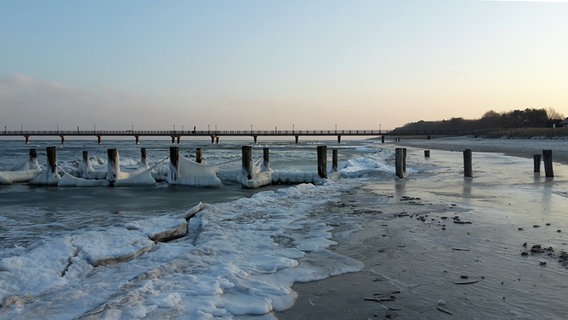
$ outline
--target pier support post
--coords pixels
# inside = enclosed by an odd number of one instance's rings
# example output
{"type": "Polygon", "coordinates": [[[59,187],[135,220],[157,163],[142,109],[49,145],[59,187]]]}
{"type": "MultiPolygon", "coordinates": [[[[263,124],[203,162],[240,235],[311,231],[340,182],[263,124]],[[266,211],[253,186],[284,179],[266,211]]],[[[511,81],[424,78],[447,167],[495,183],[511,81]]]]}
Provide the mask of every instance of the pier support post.
{"type": "Polygon", "coordinates": [[[338,135],[337,138],[337,143],[340,144],[341,142],[341,135],[338,135]]]}
{"type": "Polygon", "coordinates": [[[177,144],[180,144],[181,136],[178,135],[176,138],[177,142],[177,144]]]}
{"type": "Polygon", "coordinates": [[[299,137],[297,134],[295,137],[295,144],[298,144],[299,142],[299,137]]]}
{"type": "Polygon", "coordinates": [[[149,166],[148,165],[147,162],[147,153],[146,148],[142,148],[140,149],[141,155],[141,164],[145,167],[149,166]]]}
{"type": "Polygon", "coordinates": [[[212,134],[211,136],[211,143],[214,144],[215,142],[215,138],[212,134]]]}
{"type": "Polygon", "coordinates": [[[177,180],[177,176],[179,160],[179,147],[170,147],[170,174],[171,182],[173,182],[177,180]]]}
{"type": "Polygon", "coordinates": [[[139,140],[140,136],[139,135],[135,135],[135,143],[138,145],[139,144],[139,140]]]}
{"type": "Polygon", "coordinates": [[[381,135],[381,143],[383,143],[384,145],[385,141],[385,136],[383,135],[381,135]]]}
{"type": "Polygon", "coordinates": [[[332,151],[332,170],[333,172],[337,172],[338,170],[338,150],[337,148],[333,148],[332,151]]]}
{"type": "Polygon", "coordinates": [[[257,140],[258,136],[256,135],[253,136],[254,142],[256,144],[257,144],[257,140]]]}
{"type": "Polygon", "coordinates": [[[325,146],[317,146],[317,160],[318,176],[323,179],[327,178],[327,146],[323,145],[325,146]]]}
{"type": "Polygon", "coordinates": [[[219,144],[220,138],[219,136],[216,136],[216,144],[219,144]]]}
{"type": "Polygon", "coordinates": [[[553,169],[552,154],[552,150],[543,150],[542,153],[543,162],[545,171],[545,176],[548,177],[554,177],[553,169]]]}
{"type": "Polygon", "coordinates": [[[263,164],[262,171],[268,171],[269,169],[269,149],[270,148],[267,147],[263,148],[263,164]]]}
{"type": "Polygon", "coordinates": [[[541,155],[539,154],[534,154],[533,157],[533,161],[534,173],[540,173],[541,159],[541,155]]]}
{"type": "Polygon", "coordinates": [[[404,178],[405,168],[404,164],[405,162],[404,156],[405,158],[405,153],[404,148],[396,148],[395,151],[395,173],[398,178],[404,178]]]}
{"type": "Polygon", "coordinates": [[[424,150],[424,157],[426,158],[430,158],[430,150],[424,150]]]}
{"type": "Polygon", "coordinates": [[[97,135],[97,143],[100,145],[102,142],[102,137],[99,135],[97,135]]]}
{"type": "Polygon", "coordinates": [[[60,139],[62,145],[63,143],[64,145],[65,139],[64,135],[60,135],[60,139]]]}
{"type": "Polygon", "coordinates": [[[472,177],[472,150],[470,149],[466,149],[463,151],[464,167],[464,177],[472,177]]]}
{"type": "Polygon", "coordinates": [[[196,148],[196,162],[198,163],[202,163],[203,159],[202,150],[202,148],[196,148]]]}
{"type": "Polygon", "coordinates": [[[252,159],[252,147],[250,146],[242,146],[242,165],[243,175],[247,177],[248,180],[252,179],[253,166],[252,159]]]}
{"type": "Polygon", "coordinates": [[[25,137],[25,143],[28,144],[29,144],[29,140],[30,136],[28,135],[23,136],[25,137]]]}

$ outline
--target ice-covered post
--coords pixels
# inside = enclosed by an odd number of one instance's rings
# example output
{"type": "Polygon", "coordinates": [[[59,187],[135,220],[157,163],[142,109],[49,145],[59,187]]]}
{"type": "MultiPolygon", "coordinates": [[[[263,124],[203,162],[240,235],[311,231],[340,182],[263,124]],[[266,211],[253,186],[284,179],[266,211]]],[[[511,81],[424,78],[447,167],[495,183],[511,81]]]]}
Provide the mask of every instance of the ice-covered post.
{"type": "Polygon", "coordinates": [[[146,148],[142,148],[140,149],[141,155],[141,164],[146,167],[148,166],[147,163],[147,153],[146,148]]]}
{"type": "Polygon", "coordinates": [[[114,186],[118,176],[119,163],[118,154],[118,149],[114,148],[112,149],[107,149],[107,181],[108,179],[110,187],[114,186]]]}
{"type": "Polygon", "coordinates": [[[269,170],[269,149],[270,148],[266,147],[264,148],[263,149],[263,168],[262,166],[263,171],[265,171],[269,170]]]}
{"type": "Polygon", "coordinates": [[[338,150],[337,148],[333,148],[332,151],[332,170],[333,172],[337,172],[338,170],[338,150]]]}
{"type": "Polygon", "coordinates": [[[82,151],[82,156],[83,162],[88,162],[88,151],[82,151]]]}
{"type": "Polygon", "coordinates": [[[196,148],[196,162],[198,163],[202,163],[203,159],[202,150],[202,148],[196,148]]]}
{"type": "Polygon", "coordinates": [[[426,158],[430,158],[430,150],[424,150],[424,157],[426,158]]]}
{"type": "Polygon", "coordinates": [[[552,156],[552,150],[543,150],[542,152],[544,168],[545,170],[545,176],[548,177],[554,177],[553,169],[552,156]]]}
{"type": "Polygon", "coordinates": [[[534,154],[533,157],[533,161],[534,173],[538,173],[540,172],[541,156],[540,154],[534,154]]]}
{"type": "Polygon", "coordinates": [[[33,148],[29,150],[29,159],[30,163],[35,163],[35,162],[37,159],[37,154],[36,149],[33,148]]]}
{"type": "Polygon", "coordinates": [[[248,180],[252,179],[253,166],[252,159],[252,147],[250,146],[242,146],[242,167],[243,175],[247,177],[248,180]]]}
{"type": "Polygon", "coordinates": [[[46,147],[46,151],[48,163],[48,166],[50,170],[50,173],[52,173],[56,172],[56,147],[54,146],[50,146],[52,147],[46,147]]]}
{"type": "Polygon", "coordinates": [[[466,149],[463,151],[464,165],[464,177],[472,177],[472,150],[470,149],[466,149]]]}
{"type": "Polygon", "coordinates": [[[395,151],[395,172],[397,177],[402,178],[404,177],[404,164],[404,148],[396,148],[395,151]]]}
{"type": "Polygon", "coordinates": [[[321,178],[327,178],[327,146],[323,145],[325,146],[317,146],[317,158],[318,176],[321,178]]]}

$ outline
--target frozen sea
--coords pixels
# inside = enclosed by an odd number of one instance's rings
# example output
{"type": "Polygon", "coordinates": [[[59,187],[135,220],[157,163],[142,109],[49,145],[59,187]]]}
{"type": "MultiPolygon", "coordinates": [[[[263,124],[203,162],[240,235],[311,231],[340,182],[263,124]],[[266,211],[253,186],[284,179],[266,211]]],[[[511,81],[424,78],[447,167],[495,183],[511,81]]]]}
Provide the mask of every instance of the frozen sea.
{"type": "MultiPolygon", "coordinates": [[[[532,174],[532,160],[495,153],[474,153],[474,179],[463,179],[460,152],[432,151],[432,159],[424,159],[419,148],[408,150],[407,177],[401,180],[394,177],[394,145],[374,140],[345,140],[339,145],[334,141],[305,141],[297,145],[290,141],[265,141],[253,146],[255,160],[262,159],[262,147],[270,147],[270,167],[280,176],[316,172],[316,145],[327,144],[331,160],[331,148],[338,148],[340,180],[315,184],[279,185],[250,190],[230,181],[211,188],[170,185],[164,182],[143,186],[113,187],[48,187],[23,184],[0,186],[0,319],[275,319],[273,312],[290,308],[297,296],[291,286],[296,282],[312,281],[363,269],[362,262],[335,253],[331,248],[335,245],[334,228],[340,221],[357,231],[368,218],[345,217],[333,207],[341,195],[355,188],[374,186],[385,195],[377,198],[376,207],[385,199],[408,193],[446,203],[457,203],[478,214],[494,213],[483,219],[500,232],[496,234],[488,229],[486,237],[496,237],[496,242],[513,249],[517,238],[505,236],[511,220],[529,230],[531,225],[551,223],[554,228],[568,230],[567,200],[568,194],[568,168],[556,163],[554,180],[532,174]],[[153,242],[150,235],[184,224],[186,212],[203,203],[203,209],[188,222],[186,237],[166,242],[153,242]]],[[[69,140],[62,146],[56,141],[33,141],[28,145],[16,140],[0,142],[0,171],[7,170],[27,161],[29,148],[37,148],[39,163],[45,168],[45,146],[57,146],[57,165],[68,172],[79,166],[82,150],[88,150],[93,168],[106,169],[107,148],[118,148],[123,172],[138,169],[141,147],[147,148],[148,165],[166,166],[171,144],[167,141],[144,141],[138,146],[132,141],[106,141],[99,145],[92,141],[69,140]]],[[[205,161],[226,171],[240,167],[241,145],[250,145],[252,141],[224,141],[214,145],[204,141],[183,141],[179,145],[182,156],[194,158],[196,148],[202,147],[205,161]]],[[[554,315],[562,312],[564,298],[556,293],[566,291],[567,271],[561,264],[552,264],[535,275],[555,284],[548,301],[554,315]]],[[[531,230],[530,240],[566,249],[565,233],[540,234],[531,230]]],[[[513,311],[521,315],[529,311],[520,304],[513,311]]],[[[484,264],[488,270],[499,268],[499,262],[484,264]]],[[[515,271],[515,259],[507,268],[503,272],[515,271]]],[[[432,236],[433,241],[444,241],[441,234],[432,236]]],[[[490,301],[483,306],[490,310],[490,301]]],[[[517,293],[522,299],[526,293],[517,293]]]]}

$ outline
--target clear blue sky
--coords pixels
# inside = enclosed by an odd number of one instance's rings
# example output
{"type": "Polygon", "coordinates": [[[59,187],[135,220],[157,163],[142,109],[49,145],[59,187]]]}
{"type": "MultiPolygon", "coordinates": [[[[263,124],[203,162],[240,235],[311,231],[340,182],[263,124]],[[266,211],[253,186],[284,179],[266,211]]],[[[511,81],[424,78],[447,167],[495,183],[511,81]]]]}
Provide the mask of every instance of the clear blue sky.
{"type": "Polygon", "coordinates": [[[292,129],[333,129],[337,123],[338,129],[390,129],[412,121],[449,119],[453,117],[480,118],[487,110],[506,111],[522,108],[551,108],[568,115],[568,3],[556,1],[381,1],[288,0],[166,1],[126,0],[76,1],[5,0],[0,3],[0,126],[9,128],[50,129],[59,128],[136,129],[202,128],[217,126],[222,129],[292,129]]]}

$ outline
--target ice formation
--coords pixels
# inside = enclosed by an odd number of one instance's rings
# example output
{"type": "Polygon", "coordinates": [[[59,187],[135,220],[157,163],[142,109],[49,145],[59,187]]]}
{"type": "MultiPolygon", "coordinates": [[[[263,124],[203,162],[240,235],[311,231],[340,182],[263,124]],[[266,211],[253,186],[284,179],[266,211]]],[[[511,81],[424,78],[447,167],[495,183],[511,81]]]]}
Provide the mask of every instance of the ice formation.
{"type": "Polygon", "coordinates": [[[170,164],[170,172],[167,181],[169,184],[178,185],[186,185],[202,187],[212,187],[221,185],[221,180],[216,176],[217,166],[197,163],[184,157],[180,156],[178,160],[178,164],[177,168],[172,164],[170,164]]]}

